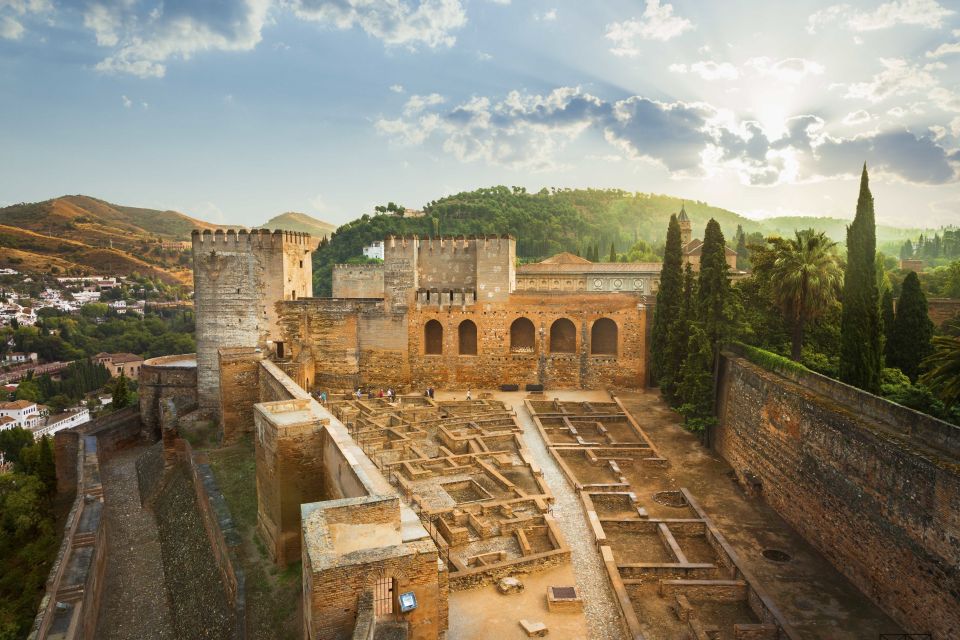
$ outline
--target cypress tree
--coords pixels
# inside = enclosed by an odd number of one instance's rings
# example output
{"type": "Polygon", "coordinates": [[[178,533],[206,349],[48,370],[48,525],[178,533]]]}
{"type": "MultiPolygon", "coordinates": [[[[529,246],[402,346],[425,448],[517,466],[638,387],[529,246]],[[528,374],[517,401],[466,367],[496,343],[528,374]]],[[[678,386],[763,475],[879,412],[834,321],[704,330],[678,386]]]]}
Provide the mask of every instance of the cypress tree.
{"type": "Polygon", "coordinates": [[[887,346],[888,365],[900,368],[913,382],[917,381],[921,361],[932,352],[931,343],[935,327],[929,318],[927,300],[921,288],[917,274],[911,271],[905,278],[897,307],[894,323],[887,346]]]}
{"type": "Polygon", "coordinates": [[[728,275],[728,267],[725,256],[725,240],[719,224],[711,218],[707,224],[704,235],[704,240],[701,251],[697,306],[697,318],[701,323],[707,338],[716,351],[721,340],[727,337],[729,325],[725,312],[730,287],[728,275]]]}
{"type": "Polygon", "coordinates": [[[651,339],[651,357],[653,378],[659,381],[666,371],[665,357],[670,329],[679,317],[681,298],[683,287],[681,241],[681,234],[676,215],[671,215],[668,226],[664,258],[657,295],[651,339]]]}
{"type": "Polygon", "coordinates": [[[884,350],[887,366],[893,366],[890,353],[891,337],[895,320],[894,311],[892,290],[889,288],[885,288],[881,300],[881,319],[883,327],[884,343],[884,350]]]}
{"type": "Polygon", "coordinates": [[[848,256],[844,283],[841,328],[840,380],[872,393],[879,393],[881,364],[879,297],[875,271],[876,245],[874,203],[869,189],[867,169],[864,163],[855,218],[847,230],[847,244],[848,256]]]}
{"type": "Polygon", "coordinates": [[[704,331],[693,324],[690,328],[690,335],[686,350],[688,354],[679,372],[679,381],[677,392],[680,403],[679,411],[685,418],[685,424],[688,429],[695,432],[702,432],[713,422],[713,374],[714,348],[704,331]]]}
{"type": "Polygon", "coordinates": [[[130,401],[130,396],[125,375],[124,375],[122,371],[115,384],[112,396],[112,405],[114,409],[118,410],[127,406],[130,401]]]}
{"type": "Polygon", "coordinates": [[[691,325],[694,320],[694,304],[696,280],[689,262],[685,268],[683,278],[682,295],[678,317],[669,328],[665,348],[663,370],[660,382],[661,389],[664,395],[671,404],[678,404],[677,387],[680,381],[680,372],[686,358],[691,329],[691,325]]]}
{"type": "Polygon", "coordinates": [[[617,262],[617,256],[615,248],[615,243],[611,241],[610,250],[609,262],[614,263],[612,262],[617,262]]]}

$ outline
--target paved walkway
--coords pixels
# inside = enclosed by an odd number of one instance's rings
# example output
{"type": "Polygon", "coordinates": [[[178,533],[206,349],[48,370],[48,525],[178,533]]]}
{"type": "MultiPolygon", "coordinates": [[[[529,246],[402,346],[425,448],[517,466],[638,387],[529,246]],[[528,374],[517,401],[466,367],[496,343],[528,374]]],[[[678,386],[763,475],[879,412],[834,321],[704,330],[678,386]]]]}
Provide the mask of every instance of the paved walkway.
{"type": "Polygon", "coordinates": [[[107,558],[104,581],[104,589],[95,637],[99,640],[165,640],[174,638],[165,585],[158,534],[154,518],[150,512],[141,508],[137,481],[135,461],[147,447],[141,446],[117,452],[101,463],[101,476],[104,495],[107,532],[107,558]]]}
{"type": "MultiPolygon", "coordinates": [[[[612,640],[626,637],[620,611],[608,582],[606,571],[594,543],[580,499],[551,455],[525,407],[522,401],[524,394],[495,394],[496,397],[512,405],[516,412],[518,421],[523,429],[523,439],[530,453],[543,472],[544,478],[555,498],[553,514],[571,550],[571,559],[577,587],[584,601],[584,609],[591,640],[612,640]]],[[[551,392],[550,396],[563,398],[563,392],[551,392]]],[[[579,393],[578,398],[583,399],[584,393],[579,393]]]]}

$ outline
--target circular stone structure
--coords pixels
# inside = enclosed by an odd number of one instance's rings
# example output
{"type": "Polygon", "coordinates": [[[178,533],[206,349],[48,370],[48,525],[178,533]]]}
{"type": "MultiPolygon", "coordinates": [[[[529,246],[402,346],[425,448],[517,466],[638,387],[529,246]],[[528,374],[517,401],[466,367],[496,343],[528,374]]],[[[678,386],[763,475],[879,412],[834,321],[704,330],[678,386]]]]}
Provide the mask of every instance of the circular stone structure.
{"type": "Polygon", "coordinates": [[[196,354],[179,354],[148,359],[143,362],[140,370],[138,386],[141,421],[144,427],[156,434],[160,434],[160,415],[159,408],[161,401],[170,398],[179,409],[189,409],[197,404],[197,363],[196,354]]]}

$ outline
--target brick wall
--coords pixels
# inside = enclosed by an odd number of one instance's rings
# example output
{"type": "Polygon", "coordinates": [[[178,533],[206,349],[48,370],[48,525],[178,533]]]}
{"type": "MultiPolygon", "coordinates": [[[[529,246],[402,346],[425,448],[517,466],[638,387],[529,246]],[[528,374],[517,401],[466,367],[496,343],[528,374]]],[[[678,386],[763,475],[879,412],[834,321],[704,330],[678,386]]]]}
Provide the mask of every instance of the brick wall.
{"type": "Polygon", "coordinates": [[[748,473],[760,478],[763,498],[843,573],[911,633],[931,632],[937,640],[960,637],[960,502],[959,429],[814,374],[788,377],[774,374],[728,352],[722,359],[718,388],[719,427],[711,434],[716,450],[732,465],[742,483],[748,473]]]}
{"type": "Polygon", "coordinates": [[[155,358],[145,361],[140,369],[138,384],[140,415],[144,428],[158,436],[160,432],[159,409],[160,402],[168,398],[173,400],[178,407],[185,412],[197,404],[197,371],[195,354],[185,354],[155,358]]]}
{"type": "Polygon", "coordinates": [[[938,327],[960,317],[960,299],[944,298],[928,298],[928,311],[930,319],[938,327]]]}
{"type": "Polygon", "coordinates": [[[220,429],[224,446],[233,444],[245,433],[251,433],[253,429],[253,404],[259,400],[259,364],[263,357],[262,353],[251,347],[220,349],[218,353],[220,372],[220,386],[221,408],[220,429]]]}
{"type": "Polygon", "coordinates": [[[332,285],[332,298],[382,298],[384,294],[384,269],[382,264],[371,264],[359,265],[339,264],[333,266],[332,285]]]}

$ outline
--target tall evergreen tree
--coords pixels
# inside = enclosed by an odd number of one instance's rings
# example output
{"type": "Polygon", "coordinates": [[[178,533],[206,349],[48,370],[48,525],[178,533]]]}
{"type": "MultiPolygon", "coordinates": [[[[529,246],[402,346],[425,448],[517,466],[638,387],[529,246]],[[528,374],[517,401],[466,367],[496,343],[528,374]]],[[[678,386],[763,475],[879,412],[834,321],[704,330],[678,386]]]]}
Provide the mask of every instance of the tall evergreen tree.
{"type": "Polygon", "coordinates": [[[889,288],[884,288],[881,300],[881,320],[883,329],[884,343],[884,350],[887,366],[893,366],[890,353],[891,337],[893,330],[895,319],[892,290],[889,288]]]}
{"type": "Polygon", "coordinates": [[[848,255],[844,282],[841,330],[840,379],[847,383],[873,393],[879,392],[881,366],[879,298],[875,272],[876,238],[874,206],[873,198],[869,189],[867,169],[864,163],[855,218],[847,230],[847,245],[848,255]]]}
{"type": "Polygon", "coordinates": [[[921,361],[932,352],[931,341],[933,337],[934,327],[929,318],[927,300],[921,288],[917,274],[911,271],[904,280],[900,297],[897,306],[893,327],[887,347],[888,365],[900,368],[914,383],[917,379],[921,361]]]}
{"type": "Polygon", "coordinates": [[[611,242],[610,248],[609,261],[609,262],[614,263],[612,262],[617,262],[617,255],[614,242],[611,242]]]}
{"type": "Polygon", "coordinates": [[[714,421],[713,412],[714,401],[713,390],[713,373],[714,349],[705,332],[699,326],[694,325],[690,326],[690,335],[687,347],[687,356],[679,372],[679,381],[677,392],[680,405],[678,410],[685,418],[686,427],[692,431],[699,432],[704,430],[714,421]]]}
{"type": "Polygon", "coordinates": [[[651,356],[653,377],[658,381],[666,370],[665,357],[670,329],[679,317],[680,305],[683,288],[681,233],[676,215],[671,215],[668,225],[664,258],[657,295],[652,333],[651,356]]]}
{"type": "Polygon", "coordinates": [[[130,402],[130,395],[126,377],[122,371],[114,386],[112,397],[112,403],[113,408],[118,410],[126,407],[130,402]]]}
{"type": "Polygon", "coordinates": [[[664,349],[663,363],[660,385],[663,394],[671,404],[676,404],[679,400],[677,396],[677,387],[680,381],[680,372],[687,355],[688,342],[690,338],[691,326],[695,319],[694,304],[696,293],[696,280],[689,262],[685,267],[683,276],[682,295],[678,317],[669,328],[664,349]]]}
{"type": "Polygon", "coordinates": [[[730,286],[725,252],[726,248],[724,237],[719,224],[712,218],[708,221],[705,231],[700,260],[700,269],[698,282],[697,317],[709,341],[713,345],[715,353],[718,348],[720,341],[728,337],[729,324],[726,312],[727,299],[730,292],[730,286]]]}

